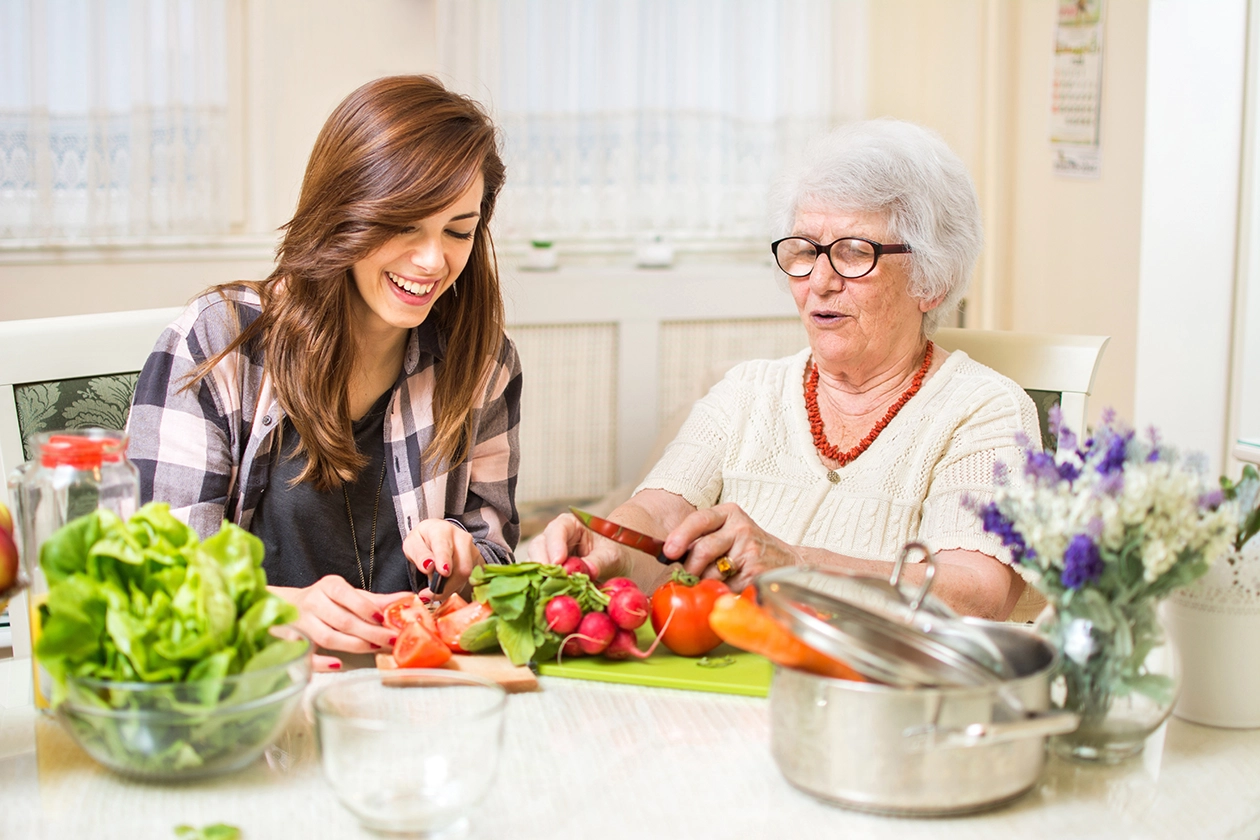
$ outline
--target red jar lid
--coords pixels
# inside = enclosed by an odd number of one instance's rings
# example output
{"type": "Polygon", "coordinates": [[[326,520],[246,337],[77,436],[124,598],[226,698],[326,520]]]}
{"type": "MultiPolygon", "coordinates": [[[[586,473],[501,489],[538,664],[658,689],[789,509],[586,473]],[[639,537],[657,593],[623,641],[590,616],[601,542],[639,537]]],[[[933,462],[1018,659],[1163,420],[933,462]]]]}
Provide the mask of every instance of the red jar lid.
{"type": "Polygon", "coordinates": [[[110,437],[91,438],[72,435],[52,435],[41,446],[41,465],[45,467],[69,466],[76,469],[98,469],[102,463],[117,463],[122,458],[122,440],[110,437]]]}

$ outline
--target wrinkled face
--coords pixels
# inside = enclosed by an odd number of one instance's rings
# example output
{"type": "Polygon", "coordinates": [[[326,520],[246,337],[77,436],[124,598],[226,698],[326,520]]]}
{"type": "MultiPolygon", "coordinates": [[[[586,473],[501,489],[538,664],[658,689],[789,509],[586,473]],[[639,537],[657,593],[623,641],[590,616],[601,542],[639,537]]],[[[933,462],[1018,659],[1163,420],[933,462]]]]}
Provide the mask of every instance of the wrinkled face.
{"type": "Polygon", "coordinates": [[[425,321],[437,299],[452,286],[467,264],[474,242],[484,188],[483,177],[479,174],[466,191],[446,208],[415,223],[392,238],[353,266],[354,287],[362,304],[355,306],[356,315],[370,328],[390,327],[405,330],[416,327],[425,321]]]}
{"type": "MultiPolygon", "coordinates": [[[[938,305],[939,301],[921,302],[909,293],[909,254],[883,254],[870,274],[851,280],[837,274],[824,254],[820,253],[809,276],[789,279],[791,291],[808,334],[815,360],[823,370],[840,374],[860,374],[914,347],[920,338],[923,313],[938,305]]],[[[841,237],[859,237],[883,244],[891,244],[882,214],[841,211],[805,203],[798,212],[789,235],[805,237],[824,246],[841,237]]]]}

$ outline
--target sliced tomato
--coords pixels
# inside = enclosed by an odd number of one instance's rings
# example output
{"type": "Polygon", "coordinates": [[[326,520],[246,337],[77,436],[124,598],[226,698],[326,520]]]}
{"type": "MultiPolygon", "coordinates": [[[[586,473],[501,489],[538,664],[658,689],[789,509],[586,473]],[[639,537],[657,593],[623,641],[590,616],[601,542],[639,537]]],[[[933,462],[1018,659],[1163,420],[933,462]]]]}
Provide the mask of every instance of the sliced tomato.
{"type": "Polygon", "coordinates": [[[394,647],[393,657],[401,668],[428,668],[441,666],[451,658],[451,651],[441,639],[419,622],[412,622],[400,632],[394,647]]]}
{"type": "Polygon", "coordinates": [[[457,592],[449,596],[438,608],[434,613],[435,618],[439,619],[448,614],[454,612],[467,606],[468,602],[462,597],[457,592]]]}
{"type": "Polygon", "coordinates": [[[411,598],[400,600],[395,602],[386,607],[382,614],[382,622],[383,626],[400,631],[404,629],[410,621],[403,613],[410,608],[411,602],[411,598]]]}
{"type": "Polygon", "coordinates": [[[458,644],[462,634],[471,626],[489,617],[493,612],[487,604],[475,601],[444,615],[439,615],[437,622],[438,635],[445,644],[455,653],[468,653],[458,644]]]}
{"type": "Polygon", "coordinates": [[[430,632],[436,634],[437,628],[428,606],[417,596],[413,596],[392,603],[384,610],[382,622],[384,626],[401,632],[411,623],[418,622],[425,626],[430,632]]]}

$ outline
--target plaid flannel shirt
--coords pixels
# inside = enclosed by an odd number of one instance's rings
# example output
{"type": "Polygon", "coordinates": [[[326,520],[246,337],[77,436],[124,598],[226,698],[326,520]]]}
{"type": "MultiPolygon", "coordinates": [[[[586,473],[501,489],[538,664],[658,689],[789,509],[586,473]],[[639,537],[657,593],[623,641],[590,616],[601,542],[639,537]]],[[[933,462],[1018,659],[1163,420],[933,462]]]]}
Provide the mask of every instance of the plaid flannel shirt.
{"type": "MultiPolygon", "coordinates": [[[[128,422],[129,456],[140,473],[141,501],[169,501],[173,512],[204,537],[217,531],[225,518],[247,529],[267,485],[272,449],[284,416],[258,346],[238,346],[192,389],[181,388],[196,367],[222,349],[261,313],[260,299],[253,291],[226,290],[227,300],[215,289],[201,295],[163,332],[139,377],[128,422]]],[[[479,398],[473,408],[473,445],[465,461],[433,470],[422,464],[422,454],[435,435],[432,408],[436,371],[444,356],[444,343],[435,328],[427,323],[411,331],[401,373],[384,420],[385,451],[391,454],[388,482],[403,539],[423,519],[452,519],[470,532],[486,563],[511,564],[520,529],[514,498],[518,467],[521,370],[514,344],[505,336],[498,356],[485,375],[479,398]]]]}

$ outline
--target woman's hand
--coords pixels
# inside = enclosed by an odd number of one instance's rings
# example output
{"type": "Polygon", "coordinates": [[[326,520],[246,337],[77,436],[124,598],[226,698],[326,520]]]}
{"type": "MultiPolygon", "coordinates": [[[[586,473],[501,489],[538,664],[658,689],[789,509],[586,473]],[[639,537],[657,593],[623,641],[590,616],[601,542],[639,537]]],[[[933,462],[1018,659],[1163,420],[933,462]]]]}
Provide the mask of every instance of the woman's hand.
{"type": "MultiPolygon", "coordinates": [[[[382,614],[388,605],[402,598],[411,598],[411,592],[389,593],[371,593],[354,587],[339,575],[326,575],[307,588],[269,587],[271,591],[298,608],[300,616],[296,624],[319,648],[350,653],[369,653],[392,646],[396,632],[382,625],[382,614]]],[[[316,654],[313,660],[316,670],[334,670],[342,667],[338,657],[316,654]]]]}
{"type": "Polygon", "coordinates": [[[528,552],[530,562],[560,565],[570,556],[581,557],[591,569],[595,580],[605,580],[618,576],[630,576],[630,562],[617,544],[603,538],[598,538],[571,513],[564,513],[550,521],[542,533],[529,542],[528,552]]]}
{"type": "Polygon", "coordinates": [[[800,563],[802,559],[797,549],[764,531],[736,504],[726,503],[691,513],[668,534],[664,550],[667,557],[680,557],[690,550],[684,561],[685,570],[700,577],[723,580],[736,592],[748,586],[755,576],[768,569],[800,563]],[[726,557],[733,567],[733,572],[725,578],[715,565],[721,557],[726,557]]]}
{"type": "Polygon", "coordinates": [[[452,593],[459,592],[465,587],[474,566],[482,564],[484,560],[471,535],[461,527],[450,521],[437,519],[427,519],[420,522],[406,537],[403,544],[404,555],[427,577],[435,571],[447,579],[442,596],[434,596],[439,600],[452,593]]]}

